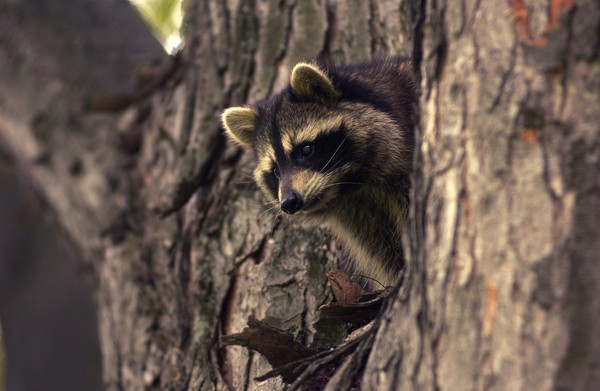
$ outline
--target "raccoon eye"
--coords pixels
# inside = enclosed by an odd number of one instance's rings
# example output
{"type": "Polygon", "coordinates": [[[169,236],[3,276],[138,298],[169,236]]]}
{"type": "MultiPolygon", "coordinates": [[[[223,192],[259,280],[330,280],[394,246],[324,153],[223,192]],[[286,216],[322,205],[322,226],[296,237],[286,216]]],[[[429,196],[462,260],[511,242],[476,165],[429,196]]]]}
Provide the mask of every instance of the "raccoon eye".
{"type": "Polygon", "coordinates": [[[277,167],[273,168],[272,172],[275,177],[279,179],[280,175],[279,169],[280,168],[277,167]]]}
{"type": "Polygon", "coordinates": [[[313,154],[314,148],[312,144],[305,144],[305,145],[301,147],[300,151],[303,157],[308,157],[313,154]]]}

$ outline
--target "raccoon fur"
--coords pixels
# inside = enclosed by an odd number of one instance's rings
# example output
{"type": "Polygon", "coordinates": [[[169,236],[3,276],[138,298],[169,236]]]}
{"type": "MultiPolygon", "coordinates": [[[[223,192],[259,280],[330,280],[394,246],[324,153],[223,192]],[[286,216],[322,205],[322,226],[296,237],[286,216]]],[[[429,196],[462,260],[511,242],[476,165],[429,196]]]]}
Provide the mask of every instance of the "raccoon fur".
{"type": "Polygon", "coordinates": [[[286,213],[302,221],[314,224],[326,223],[343,244],[356,266],[357,272],[386,285],[394,285],[405,265],[400,233],[406,220],[413,155],[416,92],[411,62],[401,58],[389,58],[359,64],[328,67],[318,63],[299,63],[293,69],[288,86],[269,99],[257,104],[226,109],[222,115],[222,121],[227,134],[241,145],[253,150],[257,163],[254,179],[268,200],[286,213]]]}

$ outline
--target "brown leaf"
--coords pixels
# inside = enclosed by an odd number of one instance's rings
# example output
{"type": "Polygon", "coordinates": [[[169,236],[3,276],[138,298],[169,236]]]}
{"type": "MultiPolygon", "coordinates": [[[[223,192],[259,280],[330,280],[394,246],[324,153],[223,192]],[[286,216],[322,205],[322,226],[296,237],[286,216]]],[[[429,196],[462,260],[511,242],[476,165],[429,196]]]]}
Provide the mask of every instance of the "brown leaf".
{"type": "MultiPolygon", "coordinates": [[[[285,331],[271,325],[265,321],[258,320],[252,316],[248,319],[248,326],[240,333],[223,336],[220,338],[220,342],[225,345],[239,345],[258,352],[267,358],[273,368],[277,368],[289,363],[308,357],[316,353],[316,351],[307,348],[295,340],[291,332],[285,331]]],[[[295,378],[293,371],[291,370],[280,374],[284,380],[289,382],[295,378]]]]}
{"type": "Polygon", "coordinates": [[[341,271],[334,272],[328,273],[326,275],[332,290],[332,292],[337,302],[348,304],[356,302],[361,293],[361,289],[356,283],[351,280],[349,275],[341,271]]]}
{"type": "Polygon", "coordinates": [[[319,310],[321,318],[326,318],[335,319],[349,323],[356,327],[362,326],[375,318],[379,312],[385,298],[388,296],[392,289],[390,286],[384,290],[366,293],[359,296],[354,303],[332,303],[322,306],[319,310]]]}

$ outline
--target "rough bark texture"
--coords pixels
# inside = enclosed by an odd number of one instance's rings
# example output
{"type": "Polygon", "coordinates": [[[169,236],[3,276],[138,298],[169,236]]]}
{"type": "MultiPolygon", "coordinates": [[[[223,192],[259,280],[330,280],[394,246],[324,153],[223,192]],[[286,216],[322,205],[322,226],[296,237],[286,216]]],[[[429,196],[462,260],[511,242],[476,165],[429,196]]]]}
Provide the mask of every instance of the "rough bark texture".
{"type": "Polygon", "coordinates": [[[388,54],[413,54],[421,83],[421,121],[411,209],[412,225],[405,239],[409,252],[409,274],[377,323],[377,333],[365,339],[331,379],[328,389],[346,389],[357,383],[364,389],[561,389],[584,390],[599,385],[599,285],[600,137],[600,8],[595,0],[581,1],[575,6],[568,1],[447,2],[413,1],[241,1],[189,0],[185,24],[186,46],[180,54],[155,69],[151,92],[97,98],[123,89],[130,65],[158,54],[147,33],[136,27],[123,34],[121,26],[140,26],[120,1],[74,2],[62,11],[57,2],[30,0],[3,5],[0,39],[0,140],[28,181],[44,196],[63,227],[88,260],[97,281],[97,301],[107,389],[281,389],[278,378],[259,383],[253,379],[270,368],[262,357],[239,347],[220,347],[218,337],[242,330],[250,316],[285,319],[300,341],[310,342],[316,307],[330,298],[323,273],[334,265],[330,242],[319,230],[305,230],[273,219],[250,180],[251,157],[224,142],[217,116],[224,107],[264,98],[285,83],[292,65],[300,60],[321,56],[338,61],[355,61],[388,54]],[[133,97],[141,98],[117,116],[81,110],[84,100],[94,108],[129,104],[133,97]]]}
{"type": "Polygon", "coordinates": [[[434,389],[589,390],[600,385],[598,366],[600,337],[594,326],[600,315],[598,288],[599,223],[598,207],[600,91],[599,34],[600,8],[596,2],[529,1],[491,2],[463,1],[458,5],[428,2],[422,7],[422,40],[416,44],[422,59],[421,144],[414,189],[415,221],[411,235],[413,284],[408,302],[399,299],[390,304],[372,352],[362,384],[368,388],[434,389]],[[401,349],[389,350],[393,340],[401,349]]]}

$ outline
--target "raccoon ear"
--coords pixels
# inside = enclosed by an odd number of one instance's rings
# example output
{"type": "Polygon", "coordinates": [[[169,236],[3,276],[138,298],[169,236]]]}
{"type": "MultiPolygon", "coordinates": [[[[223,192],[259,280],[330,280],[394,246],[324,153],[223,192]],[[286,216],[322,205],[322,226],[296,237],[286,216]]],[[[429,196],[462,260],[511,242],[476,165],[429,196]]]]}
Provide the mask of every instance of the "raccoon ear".
{"type": "Polygon", "coordinates": [[[225,110],[222,115],[222,122],[226,131],[233,139],[246,148],[251,148],[253,145],[253,135],[256,125],[258,115],[254,109],[243,107],[233,107],[225,110]]]}
{"type": "Polygon", "coordinates": [[[304,63],[299,63],[293,68],[290,81],[291,88],[296,95],[300,98],[311,100],[324,101],[336,99],[340,94],[324,71],[318,68],[316,65],[304,63]]]}

